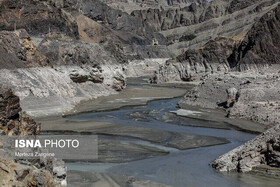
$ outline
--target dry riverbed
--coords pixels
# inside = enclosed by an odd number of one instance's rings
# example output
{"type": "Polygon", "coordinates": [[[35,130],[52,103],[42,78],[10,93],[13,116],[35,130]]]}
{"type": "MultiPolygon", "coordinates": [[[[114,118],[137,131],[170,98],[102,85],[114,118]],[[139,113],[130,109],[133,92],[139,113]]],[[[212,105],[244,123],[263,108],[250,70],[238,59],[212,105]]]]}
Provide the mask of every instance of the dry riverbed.
{"type": "MultiPolygon", "coordinates": [[[[120,122],[116,123],[114,121],[108,122],[96,119],[79,118],[75,118],[75,114],[86,112],[90,115],[94,111],[96,114],[119,109],[125,107],[131,107],[131,113],[127,112],[127,116],[133,120],[138,121],[144,115],[143,121],[149,121],[148,117],[161,122],[190,126],[205,127],[209,128],[232,129],[232,125],[238,126],[239,120],[232,124],[227,123],[224,111],[205,109],[201,108],[185,107],[184,109],[172,110],[161,113],[161,107],[154,111],[150,110],[144,111],[143,115],[134,111],[133,107],[145,105],[152,100],[156,100],[180,97],[186,93],[193,85],[175,83],[155,86],[144,83],[143,80],[134,79],[129,81],[129,86],[118,94],[108,96],[100,97],[96,99],[82,102],[75,107],[74,110],[64,117],[51,117],[38,119],[42,124],[42,129],[43,133],[52,134],[75,134],[98,135],[98,146],[99,156],[97,160],[90,160],[90,161],[102,163],[125,163],[155,157],[168,155],[170,151],[177,151],[230,143],[224,138],[205,135],[193,134],[181,132],[177,132],[167,129],[154,128],[149,126],[137,126],[120,122]],[[199,123],[193,124],[187,123],[188,119],[196,119],[199,123]]],[[[105,180],[105,184],[111,181],[111,177],[106,174],[87,172],[74,172],[76,177],[82,175],[84,179],[90,176],[98,176],[105,180]]],[[[257,124],[243,121],[249,126],[244,129],[256,132],[262,131],[257,124]]],[[[128,179],[123,178],[120,184],[128,179]]],[[[71,180],[71,184],[75,184],[75,180],[71,180]]]]}

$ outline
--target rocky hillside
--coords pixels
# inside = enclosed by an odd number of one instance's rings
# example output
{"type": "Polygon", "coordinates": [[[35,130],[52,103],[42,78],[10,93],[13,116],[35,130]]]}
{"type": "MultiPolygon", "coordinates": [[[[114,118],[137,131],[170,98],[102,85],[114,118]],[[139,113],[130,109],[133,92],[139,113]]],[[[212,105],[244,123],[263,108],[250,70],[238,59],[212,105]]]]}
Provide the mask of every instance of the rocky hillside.
{"type": "MultiPolygon", "coordinates": [[[[277,10],[273,15],[270,11],[277,6],[278,0],[252,0],[248,1],[238,0],[190,1],[157,1],[156,5],[150,3],[153,1],[141,1],[142,7],[129,13],[111,5],[116,1],[86,0],[45,0],[41,1],[31,0],[24,1],[2,0],[0,4],[0,40],[0,82],[14,89],[21,99],[23,108],[31,114],[36,115],[43,115],[41,111],[48,111],[46,115],[56,112],[63,113],[81,100],[94,98],[98,96],[112,94],[125,88],[125,77],[127,66],[133,67],[131,60],[142,60],[146,58],[170,58],[180,54],[176,59],[170,60],[162,66],[154,79],[155,82],[166,81],[190,81],[216,71],[226,72],[234,68],[245,69],[248,65],[247,55],[257,57],[251,53],[241,52],[248,49],[246,44],[255,46],[249,51],[254,51],[259,54],[263,41],[271,41],[266,46],[277,50],[278,43],[273,43],[278,36],[266,34],[270,40],[257,39],[251,42],[251,38],[259,33],[252,31],[262,27],[267,34],[272,29],[277,29],[277,10]],[[258,26],[257,20],[269,11],[270,16],[263,17],[258,26]],[[159,45],[151,45],[154,38],[158,39],[159,45]],[[43,110],[38,110],[33,107],[41,104],[43,110]],[[153,5],[152,9],[148,5],[153,5]]],[[[257,58],[277,60],[277,56],[270,57],[263,55],[257,58]]],[[[126,6],[139,5],[139,1],[132,1],[126,6]]],[[[132,73],[140,75],[136,72],[132,73]]]]}
{"type": "Polygon", "coordinates": [[[161,69],[163,73],[156,76],[159,81],[182,80],[188,81],[199,78],[202,82],[196,87],[186,94],[179,104],[182,108],[191,105],[196,105],[208,108],[222,108],[226,110],[228,117],[240,118],[250,120],[262,124],[267,128],[271,128],[256,138],[216,159],[211,165],[216,169],[220,171],[236,171],[241,172],[256,171],[271,175],[276,171],[276,177],[279,166],[279,125],[280,121],[279,84],[279,15],[280,5],[271,10],[256,22],[241,41],[239,42],[230,38],[221,38],[208,42],[204,47],[194,51],[188,51],[184,54],[179,56],[176,60],[170,61],[168,65],[161,69]],[[174,74],[164,79],[160,78],[169,74],[171,69],[174,74]]]}
{"type": "Polygon", "coordinates": [[[229,58],[229,60],[231,67],[241,71],[253,69],[260,70],[266,68],[270,65],[275,64],[280,64],[280,53],[279,55],[280,47],[280,6],[279,6],[268,13],[259,20],[252,28],[248,33],[242,42],[233,53],[229,58]]]}
{"type": "Polygon", "coordinates": [[[184,7],[189,5],[194,2],[199,3],[200,3],[204,0],[155,0],[157,1],[151,0],[107,0],[103,0],[101,1],[107,4],[113,8],[122,10],[123,11],[130,13],[134,10],[149,9],[149,8],[156,9],[166,9],[173,8],[184,7]]]}
{"type": "Polygon", "coordinates": [[[40,66],[47,65],[49,62],[47,58],[39,51],[32,41],[29,35],[26,31],[27,30],[17,30],[12,32],[8,31],[0,31],[0,37],[1,41],[0,50],[0,69],[5,69],[22,68],[36,66],[40,66]]]}
{"type": "Polygon", "coordinates": [[[84,99],[88,99],[95,98],[101,95],[106,95],[115,93],[121,90],[125,87],[125,78],[123,70],[118,64],[127,63],[127,59],[120,53],[117,52],[118,48],[107,43],[102,46],[96,43],[88,43],[84,41],[68,39],[48,37],[41,41],[37,48],[35,44],[36,38],[32,39],[24,29],[13,31],[1,31],[0,34],[3,42],[1,46],[4,51],[0,55],[1,59],[0,74],[0,83],[14,89],[16,93],[21,99],[22,106],[29,114],[43,116],[56,113],[61,113],[71,109],[76,103],[84,99]],[[110,48],[110,51],[105,49],[110,48]],[[42,107],[39,110],[38,106],[42,107]]]}
{"type": "Polygon", "coordinates": [[[28,0],[20,1],[6,0],[2,0],[0,7],[1,14],[0,21],[0,30],[8,30],[10,31],[18,29],[24,29],[31,35],[38,35],[36,36],[45,35],[50,31],[60,33],[69,37],[78,38],[78,29],[77,25],[66,12],[53,6],[49,6],[49,4],[45,1],[28,0]]]}
{"type": "Polygon", "coordinates": [[[110,28],[106,27],[81,13],[73,7],[69,7],[71,3],[70,1],[37,1],[33,0],[23,1],[2,0],[0,6],[1,15],[0,20],[0,83],[14,89],[17,95],[20,97],[22,106],[29,114],[36,115],[45,115],[61,113],[71,109],[78,102],[84,99],[89,99],[104,95],[112,94],[125,88],[125,77],[122,64],[128,64],[128,59],[123,50],[122,43],[117,36],[110,28]],[[38,106],[42,107],[40,110],[38,106]]]}
{"type": "MultiPolygon", "coordinates": [[[[24,160],[14,159],[7,154],[6,147],[5,150],[0,148],[0,184],[3,186],[14,186],[12,185],[21,186],[58,186],[66,184],[66,171],[64,167],[63,162],[59,162],[55,160],[42,159],[36,160],[24,160]],[[59,175],[57,172],[59,168],[60,171],[64,171],[64,174],[60,173],[59,175]]],[[[15,96],[11,90],[1,86],[0,91],[0,147],[3,148],[3,138],[7,135],[11,136],[18,135],[24,136],[27,135],[38,135],[40,131],[40,124],[36,123],[31,117],[23,113],[19,103],[19,97],[15,96]]]]}
{"type": "MultiPolygon", "coordinates": [[[[250,69],[257,70],[263,70],[262,67],[267,67],[272,64],[279,64],[279,41],[279,6],[275,6],[279,3],[274,1],[266,2],[260,2],[256,1],[252,6],[256,8],[249,7],[245,8],[244,7],[251,4],[249,3],[243,5],[241,0],[238,6],[233,0],[230,5],[230,8],[227,13],[233,13],[231,12],[241,13],[235,9],[242,6],[245,10],[251,9],[251,19],[255,13],[259,14],[253,19],[258,21],[246,30],[244,26],[241,32],[237,31],[232,35],[227,35],[230,33],[215,38],[207,42],[204,46],[194,49],[190,49],[180,55],[175,59],[168,61],[165,66],[161,67],[158,74],[155,79],[158,81],[181,81],[179,80],[187,81],[196,79],[211,73],[220,71],[225,72],[236,69],[241,70],[246,70],[250,69]],[[266,13],[259,21],[257,16],[262,15],[266,13]]],[[[192,39],[191,35],[185,38],[188,39],[192,39]]],[[[215,37],[215,34],[210,36],[215,37]]],[[[231,26],[232,32],[234,30],[231,26]]]]}

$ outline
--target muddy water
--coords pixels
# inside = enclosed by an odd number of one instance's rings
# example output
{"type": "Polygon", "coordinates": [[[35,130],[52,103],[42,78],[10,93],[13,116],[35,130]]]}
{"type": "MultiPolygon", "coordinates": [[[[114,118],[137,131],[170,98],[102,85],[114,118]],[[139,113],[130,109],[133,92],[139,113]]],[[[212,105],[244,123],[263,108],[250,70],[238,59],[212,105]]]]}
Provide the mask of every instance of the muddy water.
{"type": "MultiPolygon", "coordinates": [[[[167,112],[176,110],[176,105],[180,99],[169,99],[150,102],[147,106],[120,109],[115,111],[94,113],[86,113],[70,117],[76,119],[84,119],[98,121],[105,121],[112,122],[119,125],[128,125],[165,130],[176,132],[182,132],[202,135],[206,135],[225,138],[232,143],[208,147],[186,150],[179,150],[172,148],[165,147],[164,145],[158,145],[145,141],[135,140],[127,138],[121,141],[132,141],[139,144],[143,144],[156,147],[170,151],[168,155],[125,163],[118,164],[106,163],[84,163],[80,162],[72,163],[67,163],[68,170],[74,170],[109,173],[123,174],[140,178],[154,181],[178,187],[195,186],[195,187],[212,186],[219,187],[234,186],[232,187],[247,186],[258,187],[279,186],[279,180],[265,177],[247,174],[226,174],[218,173],[208,165],[209,163],[220,155],[240,145],[256,136],[256,135],[243,132],[232,129],[219,129],[185,126],[159,121],[149,116],[141,116],[141,120],[130,117],[128,114],[137,112],[150,111],[155,111],[158,115],[162,115],[167,112]]],[[[212,122],[195,119],[189,119],[183,123],[195,124],[204,123],[210,126],[212,122]]]]}

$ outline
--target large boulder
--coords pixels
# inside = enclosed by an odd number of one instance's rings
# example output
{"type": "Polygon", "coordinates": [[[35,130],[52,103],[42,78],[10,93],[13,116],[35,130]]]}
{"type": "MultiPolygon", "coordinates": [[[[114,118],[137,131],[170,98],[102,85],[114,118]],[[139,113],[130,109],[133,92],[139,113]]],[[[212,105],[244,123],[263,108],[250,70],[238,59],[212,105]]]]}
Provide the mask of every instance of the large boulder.
{"type": "Polygon", "coordinates": [[[235,171],[242,172],[246,172],[250,171],[255,167],[264,164],[273,167],[280,167],[280,125],[276,125],[276,126],[268,130],[254,139],[244,144],[221,156],[217,159],[211,163],[212,167],[220,171],[224,172],[235,171]]]}
{"type": "Polygon", "coordinates": [[[14,95],[14,94],[11,89],[6,88],[2,86],[0,89],[0,130],[1,130],[7,135],[35,135],[39,134],[40,130],[40,124],[35,122],[31,117],[24,113],[21,113],[20,101],[18,96],[14,95]]]}

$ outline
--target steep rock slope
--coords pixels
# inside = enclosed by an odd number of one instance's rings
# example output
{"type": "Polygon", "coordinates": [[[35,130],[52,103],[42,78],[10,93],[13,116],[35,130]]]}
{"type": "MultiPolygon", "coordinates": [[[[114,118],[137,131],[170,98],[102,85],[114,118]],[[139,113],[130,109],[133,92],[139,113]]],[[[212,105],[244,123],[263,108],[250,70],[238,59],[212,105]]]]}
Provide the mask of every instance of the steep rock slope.
{"type": "MultiPolygon", "coordinates": [[[[204,9],[200,10],[201,6],[197,6],[197,11],[192,13],[191,11],[187,13],[191,15],[186,15],[187,25],[178,24],[178,26],[174,28],[161,31],[159,32],[167,38],[168,42],[168,48],[173,52],[178,55],[190,49],[196,49],[201,47],[210,40],[219,37],[229,37],[235,39],[242,40],[248,31],[257,20],[268,11],[276,6],[276,2],[272,0],[262,1],[257,1],[253,4],[248,4],[248,6],[230,13],[228,12],[229,6],[229,2],[216,0],[205,5],[204,9]]],[[[174,25],[172,19],[170,23],[174,25]]],[[[240,1],[241,4],[244,1],[240,1]]],[[[177,23],[180,23],[178,19],[177,23]]]]}
{"type": "Polygon", "coordinates": [[[92,99],[97,97],[116,93],[124,88],[126,84],[122,68],[116,65],[98,66],[85,65],[81,67],[75,65],[69,66],[40,67],[9,70],[4,69],[0,71],[0,83],[14,89],[15,93],[20,97],[22,106],[27,113],[33,116],[42,116],[62,114],[70,110],[79,102],[86,99],[92,99]]]}
{"type": "Polygon", "coordinates": [[[150,0],[107,0],[103,0],[101,1],[116,9],[119,9],[124,11],[130,13],[134,10],[138,10],[151,8],[155,9],[164,8],[164,9],[171,8],[177,8],[181,6],[183,7],[188,5],[193,2],[201,3],[204,0],[156,0],[158,1],[150,0]]]}
{"type": "Polygon", "coordinates": [[[47,65],[48,64],[48,60],[37,48],[33,43],[30,37],[26,31],[24,30],[19,30],[15,31],[11,31],[13,32],[5,31],[0,31],[0,41],[1,39],[0,48],[0,69],[5,68],[11,69],[12,68],[19,68],[37,66],[47,65]]]}
{"type": "Polygon", "coordinates": [[[136,17],[133,17],[126,13],[120,10],[114,9],[110,7],[104,3],[98,0],[94,1],[88,0],[65,0],[63,4],[63,8],[73,8],[77,10],[86,16],[92,19],[101,23],[106,26],[115,31],[115,33],[123,42],[131,44],[131,43],[142,44],[149,44],[154,35],[153,30],[146,24],[142,24],[140,19],[136,17]]]}
{"type": "Polygon", "coordinates": [[[56,65],[84,65],[86,64],[95,66],[99,65],[112,64],[116,64],[121,63],[119,64],[127,63],[127,58],[123,55],[122,51],[119,51],[120,49],[114,45],[110,45],[109,43],[103,43],[102,45],[95,43],[88,43],[83,41],[67,40],[52,38],[45,38],[38,46],[39,50],[46,56],[47,56],[51,64],[56,65]]]}
{"type": "Polygon", "coordinates": [[[200,78],[201,76],[220,71],[227,71],[230,69],[246,70],[251,68],[258,70],[257,66],[266,67],[271,64],[279,64],[279,41],[279,6],[275,6],[277,3],[271,7],[276,7],[266,14],[249,30],[247,34],[243,34],[230,37],[219,37],[211,41],[207,42],[204,46],[194,50],[189,50],[175,59],[166,63],[166,65],[161,68],[157,76],[157,80],[162,81],[167,81],[192,80],[192,77],[200,78]],[[218,41],[224,41],[222,42],[216,42],[218,41]]]}
{"type": "Polygon", "coordinates": [[[0,114],[1,122],[0,127],[3,133],[7,135],[35,135],[39,134],[40,129],[40,125],[37,123],[27,115],[20,113],[22,109],[21,109],[19,101],[19,97],[18,97],[13,93],[11,89],[8,89],[2,86],[1,87],[0,91],[1,105],[1,110],[0,114]]]}
{"type": "Polygon", "coordinates": [[[21,186],[60,186],[66,184],[66,171],[64,167],[63,162],[59,162],[56,160],[50,160],[42,158],[37,160],[30,161],[26,160],[13,159],[10,155],[7,154],[8,148],[6,147],[3,149],[4,142],[6,138],[5,135],[13,136],[18,135],[24,136],[27,135],[38,135],[40,131],[40,124],[36,123],[31,117],[21,112],[21,108],[19,103],[19,99],[11,90],[1,85],[0,90],[0,112],[0,148],[0,184],[3,186],[14,186],[12,185],[21,186]],[[60,167],[60,171],[64,171],[64,174],[58,176],[54,171],[60,167]]]}
{"type": "Polygon", "coordinates": [[[165,65],[160,67],[159,72],[160,73],[156,73],[154,79],[153,77],[153,82],[158,82],[181,81],[191,81],[205,75],[210,74],[214,71],[229,71],[230,67],[229,63],[227,61],[227,57],[231,54],[235,44],[234,40],[230,38],[219,37],[206,43],[204,47],[198,50],[189,50],[185,53],[179,56],[174,60],[167,61],[165,65]]]}
{"type": "Polygon", "coordinates": [[[261,18],[252,28],[248,33],[242,42],[234,52],[228,61],[231,63],[231,67],[235,68],[241,71],[252,69],[260,70],[264,67],[268,67],[269,65],[276,64],[280,64],[280,52],[279,54],[280,48],[280,5],[278,7],[261,18]]]}
{"type": "Polygon", "coordinates": [[[78,37],[78,32],[77,25],[73,21],[69,15],[64,12],[64,11],[53,6],[48,5],[47,1],[23,0],[25,1],[7,0],[3,0],[0,6],[0,30],[9,30],[24,29],[31,35],[45,35],[51,31],[54,32],[60,33],[64,35],[76,38],[78,37]]]}
{"type": "Polygon", "coordinates": [[[24,109],[30,114],[38,116],[62,113],[72,108],[74,104],[84,99],[91,99],[103,95],[113,94],[125,88],[125,76],[121,65],[128,62],[127,58],[124,54],[121,43],[112,30],[85,16],[73,8],[63,9],[63,1],[36,1],[34,0],[22,1],[5,0],[1,2],[0,8],[1,14],[0,23],[2,31],[0,31],[0,83],[14,89],[21,99],[21,103],[24,109]],[[96,37],[96,32],[101,37],[96,37]],[[13,29],[24,28],[19,30],[13,29]]]}

